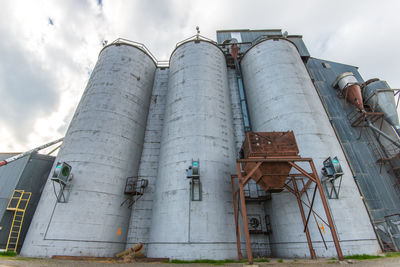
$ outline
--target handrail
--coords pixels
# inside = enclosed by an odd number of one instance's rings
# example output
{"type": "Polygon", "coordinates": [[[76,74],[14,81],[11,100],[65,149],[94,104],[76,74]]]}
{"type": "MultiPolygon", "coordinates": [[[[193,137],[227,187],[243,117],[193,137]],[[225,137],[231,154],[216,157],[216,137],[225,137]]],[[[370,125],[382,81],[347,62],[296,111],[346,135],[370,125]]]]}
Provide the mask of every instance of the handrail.
{"type": "Polygon", "coordinates": [[[107,45],[107,46],[119,44],[126,44],[134,46],[140,49],[150,56],[149,57],[155,62],[155,63],[158,68],[168,68],[169,66],[169,61],[167,60],[157,60],[157,59],[144,44],[126,39],[124,38],[119,38],[107,45]]]}
{"type": "Polygon", "coordinates": [[[176,46],[177,47],[186,42],[193,40],[201,40],[210,42],[216,45],[218,45],[216,41],[213,40],[208,38],[201,35],[196,35],[198,34],[194,35],[177,43],[176,46]]]}
{"type": "MultiPolygon", "coordinates": [[[[109,44],[104,47],[106,47],[111,45],[122,44],[126,44],[134,46],[140,49],[144,52],[150,56],[150,57],[155,63],[158,68],[168,68],[169,66],[169,60],[157,60],[157,59],[144,44],[126,39],[124,38],[118,38],[109,44]]],[[[186,42],[193,40],[201,40],[213,43],[213,44],[218,45],[216,41],[213,40],[203,36],[197,34],[177,43],[175,48],[186,42]]]]}

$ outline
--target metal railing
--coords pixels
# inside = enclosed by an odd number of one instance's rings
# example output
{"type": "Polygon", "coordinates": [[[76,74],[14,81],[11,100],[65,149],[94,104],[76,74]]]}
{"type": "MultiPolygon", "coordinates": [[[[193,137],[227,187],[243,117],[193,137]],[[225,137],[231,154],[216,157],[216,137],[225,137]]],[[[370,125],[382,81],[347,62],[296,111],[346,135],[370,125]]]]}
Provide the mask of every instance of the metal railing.
{"type": "MultiPolygon", "coordinates": [[[[169,66],[169,60],[157,60],[157,59],[144,44],[126,39],[122,38],[118,38],[109,44],[105,45],[105,47],[112,45],[125,44],[137,47],[138,48],[150,56],[151,59],[155,62],[157,67],[160,68],[168,68],[169,66]]],[[[179,46],[184,43],[192,40],[205,41],[218,45],[216,41],[213,40],[203,36],[197,34],[193,36],[192,36],[181,41],[176,44],[175,48],[179,46]]]]}
{"type": "Polygon", "coordinates": [[[126,44],[134,46],[138,48],[143,51],[150,56],[151,59],[155,62],[157,67],[160,68],[168,68],[169,66],[169,61],[167,60],[157,60],[157,59],[144,44],[126,39],[122,38],[118,38],[106,46],[114,45],[119,44],[126,44]]]}
{"type": "Polygon", "coordinates": [[[208,38],[201,35],[196,34],[196,35],[189,37],[188,38],[181,41],[176,44],[176,48],[177,47],[186,42],[193,40],[197,40],[201,41],[201,40],[210,42],[216,45],[218,45],[216,41],[213,40],[208,38]]]}

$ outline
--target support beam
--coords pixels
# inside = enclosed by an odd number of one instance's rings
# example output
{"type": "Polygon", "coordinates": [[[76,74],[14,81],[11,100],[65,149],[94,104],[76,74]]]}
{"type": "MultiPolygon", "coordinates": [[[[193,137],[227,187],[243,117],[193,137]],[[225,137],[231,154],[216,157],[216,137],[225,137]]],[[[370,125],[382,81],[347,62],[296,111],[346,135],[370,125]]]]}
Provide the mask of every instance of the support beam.
{"type": "MultiPolygon", "coordinates": [[[[306,223],[304,230],[305,233],[306,228],[308,225],[309,219],[311,214],[313,210],[313,206],[314,202],[317,189],[317,187],[315,187],[311,203],[310,204],[310,208],[307,216],[306,223]]],[[[301,198],[301,195],[300,196],[301,198]]]]}
{"type": "Polygon", "coordinates": [[[246,244],[248,259],[250,265],[254,264],[253,263],[253,258],[251,246],[250,236],[248,226],[248,222],[246,206],[245,202],[244,187],[240,163],[237,163],[237,167],[238,173],[240,194],[241,208],[243,221],[244,229],[246,240],[246,244]]]}
{"type": "MultiPolygon", "coordinates": [[[[288,163],[293,167],[295,168],[303,174],[308,178],[314,181],[315,182],[316,182],[316,178],[315,178],[310,175],[304,170],[293,162],[289,161],[288,163]]],[[[310,162],[312,161],[311,159],[310,162]]],[[[315,173],[314,174],[315,176],[315,173]]]]}
{"type": "Polygon", "coordinates": [[[323,205],[330,227],[329,227],[331,231],[332,236],[335,246],[338,255],[338,259],[341,261],[344,260],[343,254],[341,249],[336,231],[328,206],[323,190],[321,183],[318,177],[316,169],[312,160],[311,159],[310,164],[313,172],[316,177],[316,182],[318,189],[323,205]]]}
{"type": "Polygon", "coordinates": [[[310,178],[304,186],[304,184],[304,183],[303,182],[304,187],[303,185],[303,188],[300,192],[300,196],[304,195],[303,194],[308,188],[313,181],[312,181],[310,178]]]}
{"type": "Polygon", "coordinates": [[[303,207],[301,200],[301,196],[300,196],[296,182],[292,176],[292,181],[296,195],[297,200],[301,215],[303,223],[303,224],[305,227],[305,231],[309,248],[311,257],[312,259],[316,259],[316,256],[315,251],[313,248],[311,238],[309,231],[309,230],[306,224],[306,220],[303,207]]]}
{"type": "Polygon", "coordinates": [[[233,202],[234,210],[235,222],[236,236],[238,255],[238,260],[242,260],[243,256],[242,258],[240,239],[239,226],[238,217],[237,200],[237,194],[234,183],[234,176],[231,177],[232,187],[233,202]]]}
{"type": "Polygon", "coordinates": [[[261,165],[264,162],[258,162],[254,168],[246,175],[243,182],[243,186],[246,185],[251,178],[251,177],[254,173],[261,165]]]}

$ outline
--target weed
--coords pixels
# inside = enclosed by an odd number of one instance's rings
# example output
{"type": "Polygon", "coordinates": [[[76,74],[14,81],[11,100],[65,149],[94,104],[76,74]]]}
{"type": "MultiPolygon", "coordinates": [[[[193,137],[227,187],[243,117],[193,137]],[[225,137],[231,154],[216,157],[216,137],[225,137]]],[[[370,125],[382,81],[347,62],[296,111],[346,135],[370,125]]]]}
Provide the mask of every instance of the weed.
{"type": "Polygon", "coordinates": [[[361,254],[353,254],[355,255],[344,256],[344,259],[350,259],[359,260],[363,260],[372,259],[381,258],[382,256],[375,255],[361,254]]]}
{"type": "Polygon", "coordinates": [[[252,261],[257,262],[268,262],[271,261],[267,258],[256,258],[252,261]]]}
{"type": "MultiPolygon", "coordinates": [[[[165,263],[184,264],[197,263],[208,264],[219,265],[223,265],[227,263],[245,263],[248,261],[247,259],[239,260],[225,259],[227,260],[214,260],[208,259],[188,260],[182,260],[174,259],[170,261],[167,260],[163,262],[165,263]]],[[[269,262],[269,259],[265,258],[256,258],[255,257],[254,262],[269,262]]]]}
{"type": "Polygon", "coordinates": [[[3,252],[0,252],[0,256],[6,256],[13,257],[17,256],[17,253],[13,251],[7,251],[3,252]]]}
{"type": "Polygon", "coordinates": [[[391,253],[386,253],[385,257],[400,257],[400,252],[389,252],[391,253]]]}

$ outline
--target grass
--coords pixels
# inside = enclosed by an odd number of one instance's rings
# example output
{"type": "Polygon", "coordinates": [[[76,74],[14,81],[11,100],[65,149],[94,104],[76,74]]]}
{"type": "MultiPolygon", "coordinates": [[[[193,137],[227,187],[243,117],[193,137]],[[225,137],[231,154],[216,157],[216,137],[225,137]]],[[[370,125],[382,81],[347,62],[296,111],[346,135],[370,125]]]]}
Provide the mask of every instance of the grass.
{"type": "Polygon", "coordinates": [[[374,255],[362,254],[353,254],[355,255],[344,256],[344,259],[349,259],[360,260],[364,260],[380,258],[383,256],[374,255]]]}
{"type": "MultiPolygon", "coordinates": [[[[170,261],[163,261],[166,263],[182,264],[195,263],[211,264],[216,265],[223,265],[227,263],[245,263],[249,261],[247,259],[239,260],[225,259],[227,260],[213,260],[209,259],[189,260],[182,260],[174,259],[170,261]]],[[[252,261],[257,262],[269,262],[269,259],[265,258],[256,258],[252,261]]]]}
{"type": "Polygon", "coordinates": [[[271,261],[267,258],[256,258],[252,261],[257,262],[268,262],[271,261]]]}
{"type": "Polygon", "coordinates": [[[391,253],[386,253],[385,257],[400,257],[400,252],[389,252],[391,253]]]}
{"type": "Polygon", "coordinates": [[[228,260],[216,260],[206,259],[192,260],[190,261],[173,259],[168,263],[181,264],[194,263],[198,263],[218,265],[223,265],[227,263],[232,263],[237,262],[239,261],[232,260],[226,259],[228,260]]]}
{"type": "Polygon", "coordinates": [[[277,262],[282,263],[283,263],[283,259],[278,259],[277,262]]]}
{"type": "Polygon", "coordinates": [[[4,252],[0,252],[0,256],[14,257],[17,256],[17,253],[12,251],[6,251],[4,252]]]}
{"type": "MultiPolygon", "coordinates": [[[[400,257],[400,252],[391,252],[387,253],[383,256],[375,255],[361,254],[357,254],[346,256],[344,256],[344,259],[362,260],[374,259],[388,257],[400,257]]],[[[334,260],[336,258],[331,258],[331,260],[334,260]]]]}

